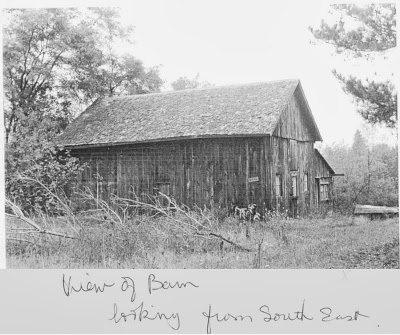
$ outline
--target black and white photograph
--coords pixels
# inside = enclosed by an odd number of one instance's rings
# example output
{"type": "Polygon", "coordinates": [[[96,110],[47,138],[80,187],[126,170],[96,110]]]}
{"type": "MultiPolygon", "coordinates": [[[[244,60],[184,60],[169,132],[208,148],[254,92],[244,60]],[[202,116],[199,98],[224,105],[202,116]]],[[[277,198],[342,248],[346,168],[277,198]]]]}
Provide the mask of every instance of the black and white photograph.
{"type": "Polygon", "coordinates": [[[396,3],[330,3],[323,1],[212,1],[152,0],[100,5],[51,7],[39,5],[15,6],[10,0],[2,11],[4,146],[5,256],[7,269],[387,269],[399,269],[398,139],[396,75],[396,3]]]}

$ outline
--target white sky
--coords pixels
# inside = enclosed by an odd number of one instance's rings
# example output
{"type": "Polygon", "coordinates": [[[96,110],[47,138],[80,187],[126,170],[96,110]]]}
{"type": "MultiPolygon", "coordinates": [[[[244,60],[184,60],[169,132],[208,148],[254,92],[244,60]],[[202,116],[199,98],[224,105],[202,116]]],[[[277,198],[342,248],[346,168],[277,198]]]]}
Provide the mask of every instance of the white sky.
{"type": "MultiPolygon", "coordinates": [[[[308,30],[309,26],[317,27],[322,19],[328,17],[329,6],[327,1],[212,0],[141,0],[137,1],[107,0],[58,1],[56,6],[115,6],[122,7],[122,22],[135,25],[134,44],[123,51],[132,54],[142,60],[147,67],[161,65],[161,74],[166,83],[164,90],[169,90],[172,82],[182,75],[192,78],[199,72],[201,81],[208,81],[216,85],[235,84],[293,78],[299,78],[320,131],[325,144],[343,141],[350,144],[357,128],[368,130],[364,134],[371,134],[371,129],[365,125],[350,97],[343,92],[340,85],[331,72],[333,68],[349,73],[361,74],[378,72],[390,76],[394,69],[394,56],[390,54],[388,60],[383,61],[378,58],[370,63],[360,59],[352,61],[336,55],[332,47],[322,43],[312,44],[313,36],[308,30]]],[[[49,0],[30,2],[14,1],[6,0],[6,6],[15,6],[44,7],[55,6],[55,2],[49,0]]],[[[393,143],[397,141],[394,132],[376,129],[375,141],[393,143]]]]}

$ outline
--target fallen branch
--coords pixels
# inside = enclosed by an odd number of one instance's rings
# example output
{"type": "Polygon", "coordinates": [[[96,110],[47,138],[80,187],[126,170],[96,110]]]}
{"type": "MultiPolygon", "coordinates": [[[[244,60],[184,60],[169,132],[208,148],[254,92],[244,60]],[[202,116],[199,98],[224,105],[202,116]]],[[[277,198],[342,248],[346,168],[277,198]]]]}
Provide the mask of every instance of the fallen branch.
{"type": "Polygon", "coordinates": [[[8,230],[12,231],[25,232],[36,231],[35,229],[29,228],[8,228],[8,230]]]}
{"type": "Polygon", "coordinates": [[[226,238],[219,234],[211,232],[210,232],[205,234],[199,233],[198,233],[194,236],[198,235],[203,236],[213,236],[222,240],[230,244],[235,246],[237,248],[244,251],[251,252],[252,252],[256,251],[249,248],[245,247],[230,240],[226,238]]]}
{"type": "Polygon", "coordinates": [[[75,239],[75,237],[70,235],[54,232],[52,231],[42,230],[35,233],[37,233],[46,234],[56,236],[72,239],[75,239]]]}
{"type": "Polygon", "coordinates": [[[77,232],[73,226],[77,223],[81,228],[82,226],[80,222],[74,214],[70,207],[54,192],[48,187],[40,181],[38,179],[34,179],[30,177],[20,175],[19,178],[22,180],[33,182],[38,184],[45,190],[54,198],[55,198],[64,210],[67,215],[68,218],[72,218],[72,222],[74,224],[70,226],[77,232]]]}
{"type": "Polygon", "coordinates": [[[32,229],[27,228],[29,229],[16,229],[10,228],[12,229],[6,229],[7,232],[19,234],[20,235],[25,234],[29,234],[34,233],[39,231],[32,229]]]}
{"type": "Polygon", "coordinates": [[[21,239],[10,237],[6,237],[7,240],[11,240],[20,242],[24,242],[40,246],[44,246],[40,244],[35,242],[23,239],[21,239]]]}
{"type": "MultiPolygon", "coordinates": [[[[171,209],[177,209],[178,207],[177,205],[172,207],[164,208],[162,207],[158,204],[154,205],[150,203],[145,203],[141,201],[137,200],[122,198],[118,198],[118,200],[122,200],[126,202],[130,202],[134,204],[133,207],[138,207],[145,208],[153,210],[170,218],[175,222],[178,224],[173,225],[177,227],[181,230],[187,233],[184,228],[188,228],[197,232],[200,230],[195,225],[185,222],[171,215],[171,209]]],[[[181,208],[180,211],[182,211],[181,208]]]]}
{"type": "Polygon", "coordinates": [[[74,239],[76,238],[70,235],[64,234],[63,234],[43,229],[39,226],[32,220],[25,216],[22,211],[18,206],[8,199],[5,199],[5,204],[10,207],[13,211],[15,215],[7,213],[6,214],[6,215],[12,217],[17,218],[21,220],[29,225],[35,229],[30,232],[34,233],[38,233],[51,235],[58,236],[66,238],[74,239]]]}
{"type": "MultiPolygon", "coordinates": [[[[226,242],[234,246],[240,250],[251,252],[255,251],[230,240],[230,239],[219,234],[212,230],[213,225],[210,219],[206,214],[206,210],[202,210],[197,207],[198,211],[194,211],[185,205],[178,205],[175,199],[158,191],[158,196],[152,196],[145,194],[149,202],[145,202],[141,200],[134,194],[135,199],[123,198],[115,195],[110,199],[112,204],[121,210],[123,205],[125,210],[131,209],[148,211],[150,218],[160,214],[168,218],[164,223],[178,229],[185,234],[205,238],[216,238],[226,242]],[[164,205],[161,203],[160,196],[166,200],[168,204],[164,205]]],[[[105,200],[97,198],[89,188],[85,188],[83,192],[76,192],[83,200],[88,200],[101,208],[87,210],[84,212],[95,212],[99,209],[106,214],[114,223],[118,223],[124,225],[122,218],[118,215],[117,210],[112,209],[110,205],[105,200]]]]}
{"type": "MultiPolygon", "coordinates": [[[[195,236],[204,237],[211,236],[215,238],[218,238],[234,246],[239,249],[244,251],[251,252],[256,251],[249,248],[243,246],[234,242],[227,238],[219,234],[214,232],[203,224],[196,218],[194,217],[193,213],[187,206],[183,206],[183,208],[177,204],[175,200],[168,196],[160,192],[158,193],[168,201],[168,205],[165,209],[158,201],[154,204],[147,203],[137,200],[128,199],[122,198],[118,198],[118,200],[121,200],[135,204],[134,206],[138,206],[154,210],[168,217],[172,220],[178,224],[173,226],[177,226],[186,233],[191,233],[195,236]],[[176,217],[176,215],[171,215],[172,211],[176,213],[180,213],[182,214],[194,223],[193,224],[185,222],[176,217]],[[191,232],[184,229],[182,225],[186,228],[193,230],[191,232]]],[[[209,218],[205,217],[204,212],[200,210],[200,214],[209,222],[210,226],[212,226],[209,218]]]]}
{"type": "Polygon", "coordinates": [[[7,199],[5,199],[5,203],[7,207],[7,204],[13,211],[16,214],[14,215],[7,213],[6,214],[7,216],[14,217],[20,219],[36,229],[37,230],[41,230],[41,228],[33,221],[25,216],[19,207],[9,200],[7,199]]]}
{"type": "Polygon", "coordinates": [[[124,221],[117,212],[111,207],[109,203],[102,199],[97,198],[93,193],[90,188],[86,187],[84,187],[84,192],[76,192],[75,194],[81,197],[82,200],[88,200],[95,203],[97,207],[101,207],[99,208],[86,210],[83,212],[103,212],[110,221],[115,224],[120,224],[118,225],[124,226],[124,221]]]}

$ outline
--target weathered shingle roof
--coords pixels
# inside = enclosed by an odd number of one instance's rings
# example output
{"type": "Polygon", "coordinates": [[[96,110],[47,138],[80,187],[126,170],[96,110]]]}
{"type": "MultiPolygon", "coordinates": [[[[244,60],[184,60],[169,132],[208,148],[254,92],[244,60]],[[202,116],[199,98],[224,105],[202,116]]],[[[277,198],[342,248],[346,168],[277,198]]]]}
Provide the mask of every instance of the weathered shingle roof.
{"type": "Polygon", "coordinates": [[[110,97],[97,101],[78,117],[64,132],[57,140],[57,144],[66,147],[107,145],[189,138],[205,137],[240,136],[250,136],[266,134],[272,134],[283,108],[299,84],[299,80],[284,80],[279,81],[179,91],[150,94],[115,97],[110,97]]]}

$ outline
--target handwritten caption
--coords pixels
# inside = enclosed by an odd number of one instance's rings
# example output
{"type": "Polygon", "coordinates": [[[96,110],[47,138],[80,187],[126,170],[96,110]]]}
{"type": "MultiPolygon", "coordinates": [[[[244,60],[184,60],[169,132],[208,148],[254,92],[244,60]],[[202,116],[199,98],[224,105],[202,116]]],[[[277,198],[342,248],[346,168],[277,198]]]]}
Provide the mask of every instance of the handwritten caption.
{"type": "MultiPolygon", "coordinates": [[[[114,302],[106,319],[116,324],[130,322],[163,322],[171,329],[175,331],[180,330],[182,323],[182,311],[167,312],[156,310],[154,305],[148,305],[144,299],[138,299],[139,294],[145,296],[154,295],[161,291],[168,291],[172,293],[167,299],[173,299],[173,291],[184,290],[193,294],[200,289],[200,285],[192,281],[170,281],[164,280],[151,273],[147,278],[147,283],[139,286],[133,277],[123,276],[112,282],[96,282],[90,279],[89,273],[85,279],[75,279],[70,275],[63,274],[62,281],[63,294],[68,298],[78,294],[102,294],[114,290],[118,290],[124,294],[132,305],[127,309],[121,308],[118,302],[114,302]]],[[[204,324],[204,331],[210,335],[215,324],[240,323],[252,324],[257,322],[266,323],[299,322],[306,322],[319,321],[324,323],[329,322],[343,322],[348,321],[357,322],[371,317],[357,310],[347,313],[341,313],[328,306],[321,307],[316,310],[309,310],[305,298],[299,304],[299,309],[292,311],[277,311],[270,305],[265,304],[256,307],[252,313],[237,314],[225,311],[220,313],[212,304],[205,305],[199,316],[204,324]]],[[[188,305],[183,307],[187,311],[188,305]]]]}

